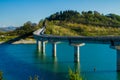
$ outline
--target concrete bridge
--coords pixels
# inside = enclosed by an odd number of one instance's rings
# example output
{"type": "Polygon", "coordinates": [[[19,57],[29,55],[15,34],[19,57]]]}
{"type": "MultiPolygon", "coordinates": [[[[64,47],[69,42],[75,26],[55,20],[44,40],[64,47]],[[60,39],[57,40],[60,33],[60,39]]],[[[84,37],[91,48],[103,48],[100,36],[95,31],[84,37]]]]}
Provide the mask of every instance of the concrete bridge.
{"type": "Polygon", "coordinates": [[[80,50],[79,52],[80,48],[79,50],[80,47],[85,45],[85,43],[92,43],[105,44],[109,44],[110,46],[110,48],[118,50],[117,51],[117,71],[120,71],[120,36],[95,36],[97,37],[89,36],[91,37],[87,36],[88,37],[84,36],[62,36],[48,35],[44,34],[45,28],[45,26],[43,27],[42,28],[38,30],[33,33],[34,37],[37,41],[38,50],[42,52],[44,55],[45,51],[45,43],[48,42],[52,43],[53,47],[52,46],[53,55],[52,53],[53,57],[54,57],[58,56],[56,54],[56,47],[58,43],[63,42],[70,42],[68,43],[72,46],[74,46],[74,62],[77,63],[79,62],[79,56],[80,50]]]}

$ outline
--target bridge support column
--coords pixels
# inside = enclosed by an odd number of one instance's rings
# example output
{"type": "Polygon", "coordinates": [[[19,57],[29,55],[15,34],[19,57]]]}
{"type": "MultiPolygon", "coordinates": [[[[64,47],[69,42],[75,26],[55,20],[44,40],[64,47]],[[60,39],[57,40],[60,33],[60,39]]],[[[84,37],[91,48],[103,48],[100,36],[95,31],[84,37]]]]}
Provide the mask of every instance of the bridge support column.
{"type": "Polygon", "coordinates": [[[41,41],[38,41],[37,39],[37,48],[40,52],[41,50],[41,41]]]}
{"type": "Polygon", "coordinates": [[[41,49],[42,49],[41,51],[44,55],[45,53],[45,41],[42,41],[41,44],[41,49]]]}
{"type": "Polygon", "coordinates": [[[75,62],[79,62],[79,46],[74,46],[74,60],[75,62]]]}
{"type": "Polygon", "coordinates": [[[117,71],[120,71],[120,49],[118,50],[117,48],[117,71]]]}
{"type": "Polygon", "coordinates": [[[59,42],[51,42],[52,44],[52,56],[55,57],[57,56],[57,48],[56,48],[58,43],[61,43],[59,42]]]}
{"type": "Polygon", "coordinates": [[[53,50],[52,48],[53,57],[56,57],[56,42],[52,43],[53,48],[52,46],[53,50]]]}
{"type": "Polygon", "coordinates": [[[86,44],[82,43],[79,43],[81,44],[72,44],[70,45],[74,46],[74,61],[75,63],[79,63],[80,59],[79,61],[79,58],[80,54],[79,56],[80,51],[78,50],[80,50],[79,46],[82,46],[86,44]]]}
{"type": "Polygon", "coordinates": [[[116,59],[116,65],[117,71],[120,71],[120,46],[111,46],[112,49],[116,49],[117,52],[116,57],[117,61],[116,59]]]}

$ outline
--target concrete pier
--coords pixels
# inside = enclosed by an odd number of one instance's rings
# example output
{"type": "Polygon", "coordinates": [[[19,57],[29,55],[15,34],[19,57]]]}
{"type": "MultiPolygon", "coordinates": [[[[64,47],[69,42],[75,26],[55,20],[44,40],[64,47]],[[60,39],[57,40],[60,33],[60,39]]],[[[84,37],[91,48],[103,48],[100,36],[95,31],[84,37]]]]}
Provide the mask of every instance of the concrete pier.
{"type": "Polygon", "coordinates": [[[54,42],[52,44],[52,54],[53,52],[52,56],[55,57],[56,57],[56,44],[58,43],[54,42]]]}
{"type": "Polygon", "coordinates": [[[77,63],[81,61],[79,60],[80,58],[79,59],[80,54],[80,50],[79,52],[80,48],[78,47],[86,45],[84,43],[76,44],[74,44],[74,43],[70,45],[74,46],[74,62],[77,63]]]}
{"type": "Polygon", "coordinates": [[[109,46],[113,49],[116,49],[116,65],[117,71],[120,71],[120,46],[109,46]]]}
{"type": "Polygon", "coordinates": [[[75,62],[79,62],[79,46],[74,46],[74,60],[75,62]]]}
{"type": "Polygon", "coordinates": [[[37,39],[37,48],[40,53],[41,50],[41,41],[38,41],[37,39]]]}
{"type": "Polygon", "coordinates": [[[45,54],[45,41],[41,41],[41,50],[42,54],[45,54]]]}
{"type": "Polygon", "coordinates": [[[45,54],[45,41],[37,41],[37,45],[38,51],[44,54],[45,54]]]}
{"type": "Polygon", "coordinates": [[[61,42],[53,42],[52,40],[51,44],[52,42],[52,56],[55,57],[57,56],[57,44],[61,42]]]}
{"type": "Polygon", "coordinates": [[[117,51],[117,71],[120,71],[120,49],[118,50],[117,51]]]}

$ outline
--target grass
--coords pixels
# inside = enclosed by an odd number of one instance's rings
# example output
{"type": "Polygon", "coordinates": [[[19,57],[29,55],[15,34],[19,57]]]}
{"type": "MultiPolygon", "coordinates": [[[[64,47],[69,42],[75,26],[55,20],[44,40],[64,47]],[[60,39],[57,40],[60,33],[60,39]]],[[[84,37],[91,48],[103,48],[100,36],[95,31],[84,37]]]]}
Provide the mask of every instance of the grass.
{"type": "Polygon", "coordinates": [[[59,24],[58,26],[58,22],[56,25],[55,22],[49,22],[49,25],[48,23],[49,26],[47,26],[45,33],[51,35],[67,36],[106,36],[111,35],[116,36],[120,36],[120,28],[118,27],[111,27],[97,26],[89,25],[81,24],[73,23],[69,23],[59,24]]]}
{"type": "Polygon", "coordinates": [[[52,35],[50,34],[55,35],[64,36],[62,35],[67,36],[78,36],[78,34],[74,31],[70,29],[65,28],[60,26],[54,25],[49,25],[51,26],[47,26],[46,29],[45,34],[47,34],[52,35]]]}
{"type": "Polygon", "coordinates": [[[0,41],[7,41],[16,37],[18,36],[0,36],[0,41]]]}

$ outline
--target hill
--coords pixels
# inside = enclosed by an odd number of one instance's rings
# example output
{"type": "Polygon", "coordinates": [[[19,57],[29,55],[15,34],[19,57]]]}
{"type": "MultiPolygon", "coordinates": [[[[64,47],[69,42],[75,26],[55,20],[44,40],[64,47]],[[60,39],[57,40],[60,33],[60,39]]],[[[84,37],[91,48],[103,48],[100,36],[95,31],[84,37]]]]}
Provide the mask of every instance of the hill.
{"type": "MultiPolygon", "coordinates": [[[[0,32],[0,41],[4,41],[4,43],[12,43],[16,41],[18,41],[22,39],[25,39],[32,38],[32,34],[35,30],[39,29],[38,28],[36,23],[33,23],[29,21],[25,23],[24,22],[23,26],[18,27],[16,28],[12,27],[6,28],[4,29],[9,29],[9,31],[5,32],[0,32]],[[15,30],[12,30],[13,29],[15,30]]],[[[3,31],[3,30],[2,29],[2,31],[3,31]]]]}
{"type": "Polygon", "coordinates": [[[76,11],[70,10],[66,11],[63,11],[57,12],[53,14],[46,18],[47,23],[48,25],[46,30],[46,34],[51,34],[65,36],[65,35],[68,36],[95,36],[112,35],[116,36],[120,35],[120,16],[115,14],[114,14],[111,13],[106,15],[102,14],[98,13],[100,12],[94,11],[86,11],[86,12],[84,11],[80,13],[76,11]]]}
{"type": "Polygon", "coordinates": [[[7,26],[9,27],[0,27],[0,32],[6,32],[13,31],[18,27],[11,26],[7,26]]]}
{"type": "Polygon", "coordinates": [[[112,13],[105,15],[100,13],[96,11],[82,11],[81,13],[76,11],[70,10],[66,10],[68,11],[63,11],[57,12],[53,14],[52,14],[44,19],[39,21],[39,23],[33,23],[30,21],[24,23],[23,26],[21,26],[13,31],[4,32],[0,32],[0,37],[0,41],[5,41],[9,40],[13,38],[16,40],[24,38],[24,39],[30,37],[28,38],[33,38],[32,33],[39,28],[40,28],[44,25],[46,25],[46,29],[45,34],[51,35],[68,36],[112,36],[119,36],[120,34],[120,16],[112,13]]]}
{"type": "Polygon", "coordinates": [[[55,20],[68,22],[82,24],[89,25],[100,26],[111,27],[109,26],[114,27],[120,27],[120,16],[115,14],[110,13],[110,14],[105,15],[98,13],[100,12],[94,11],[85,11],[87,12],[84,11],[80,13],[76,11],[70,10],[66,11],[61,12],[63,11],[57,12],[55,13],[46,18],[47,20],[51,21],[55,21],[55,20]]]}

